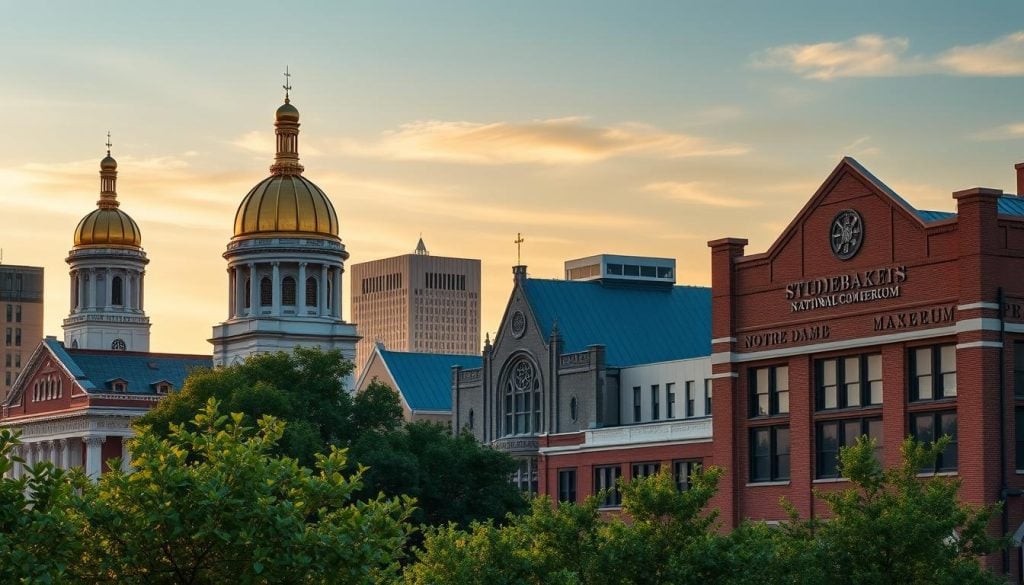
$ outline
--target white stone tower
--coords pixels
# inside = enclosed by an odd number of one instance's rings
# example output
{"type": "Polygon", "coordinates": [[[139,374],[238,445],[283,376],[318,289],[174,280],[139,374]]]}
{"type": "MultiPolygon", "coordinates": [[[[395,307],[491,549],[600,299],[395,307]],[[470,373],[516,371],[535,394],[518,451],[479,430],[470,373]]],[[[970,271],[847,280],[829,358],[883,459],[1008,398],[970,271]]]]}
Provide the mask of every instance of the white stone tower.
{"type": "Polygon", "coordinates": [[[290,102],[286,87],[285,103],[277,109],[275,126],[277,153],[268,178],[261,181],[244,197],[236,212],[233,236],[223,256],[228,262],[228,319],[212,328],[213,362],[215,366],[235,364],[254,354],[291,350],[297,346],[340,350],[347,359],[355,359],[355,345],[359,338],[353,325],[344,320],[341,303],[342,279],[345,261],[349,256],[339,236],[338,218],[331,202],[323,191],[303,175],[298,153],[299,112],[290,102]]]}
{"type": "Polygon", "coordinates": [[[144,311],[144,284],[145,268],[149,261],[141,245],[141,232],[135,221],[119,207],[116,190],[117,162],[110,155],[109,134],[107,156],[100,162],[101,192],[96,208],[80,221],[75,231],[74,245],[65,261],[70,265],[70,313],[63,323],[65,346],[75,348],[149,352],[150,322],[144,311]]]}

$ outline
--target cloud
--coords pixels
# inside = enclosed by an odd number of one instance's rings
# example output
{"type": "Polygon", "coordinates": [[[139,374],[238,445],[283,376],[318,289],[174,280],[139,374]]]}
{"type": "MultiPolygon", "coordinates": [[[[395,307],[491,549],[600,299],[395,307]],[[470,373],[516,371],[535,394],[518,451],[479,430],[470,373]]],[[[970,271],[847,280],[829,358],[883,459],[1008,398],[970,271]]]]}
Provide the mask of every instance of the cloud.
{"type": "Polygon", "coordinates": [[[865,34],[846,41],[788,45],[767,49],[752,56],[752,63],[755,67],[784,69],[808,79],[825,80],[855,77],[885,77],[936,74],[967,76],[1004,77],[1024,75],[1024,30],[1001,37],[990,42],[963,46],[955,46],[936,55],[908,55],[909,39],[902,37],[885,37],[874,34],[865,34]]]}
{"type": "Polygon", "coordinates": [[[1003,125],[976,133],[971,137],[977,140],[987,141],[994,140],[1012,140],[1024,138],[1024,122],[1020,122],[1003,125]]]}
{"type": "Polygon", "coordinates": [[[460,121],[418,121],[403,125],[397,130],[386,132],[375,142],[362,144],[350,141],[338,143],[346,154],[402,160],[423,160],[488,165],[535,163],[544,164],[585,164],[628,155],[668,158],[708,156],[733,156],[749,152],[745,146],[733,144],[719,144],[706,138],[664,131],[646,124],[628,123],[612,126],[589,125],[584,118],[574,117],[517,123],[509,122],[479,123],[460,121]]]}
{"type": "Polygon", "coordinates": [[[650,183],[643,188],[647,191],[657,193],[667,199],[718,207],[735,208],[755,206],[756,202],[720,195],[713,194],[707,191],[697,182],[673,182],[669,181],[650,183]]]}
{"type": "Polygon", "coordinates": [[[845,156],[873,156],[881,154],[881,149],[875,146],[869,144],[871,136],[863,136],[846,145],[842,146],[838,152],[833,154],[827,155],[829,159],[836,159],[845,156]]]}
{"type": "Polygon", "coordinates": [[[879,35],[866,34],[847,41],[799,45],[797,44],[771,48],[753,57],[754,66],[765,68],[784,68],[809,79],[829,80],[841,77],[869,77],[892,76],[906,73],[915,66],[914,60],[904,61],[902,55],[910,45],[907,38],[886,38],[879,35]]]}
{"type": "Polygon", "coordinates": [[[1009,77],[1024,75],[1024,30],[999,38],[992,42],[952,48],[938,58],[938,63],[950,71],[960,75],[971,76],[1009,77]]]}

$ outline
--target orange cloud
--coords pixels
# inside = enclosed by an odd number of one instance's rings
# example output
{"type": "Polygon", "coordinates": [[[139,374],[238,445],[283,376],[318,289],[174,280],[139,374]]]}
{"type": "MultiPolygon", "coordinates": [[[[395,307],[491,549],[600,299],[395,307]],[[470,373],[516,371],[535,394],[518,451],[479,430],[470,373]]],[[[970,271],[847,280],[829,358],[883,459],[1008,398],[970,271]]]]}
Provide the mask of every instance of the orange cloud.
{"type": "Polygon", "coordinates": [[[573,117],[517,123],[510,122],[478,123],[459,121],[419,121],[403,125],[398,130],[386,132],[378,141],[362,144],[350,141],[338,143],[346,154],[404,160],[427,160],[458,163],[491,165],[532,163],[547,164],[585,164],[627,155],[673,158],[703,156],[733,156],[749,152],[746,146],[731,144],[719,144],[707,138],[668,132],[645,124],[629,123],[612,126],[587,125],[585,118],[573,117]]]}
{"type": "Polygon", "coordinates": [[[757,201],[750,201],[709,192],[698,182],[675,182],[667,181],[651,183],[643,187],[647,191],[657,193],[667,199],[717,207],[737,208],[757,205],[757,201]]]}

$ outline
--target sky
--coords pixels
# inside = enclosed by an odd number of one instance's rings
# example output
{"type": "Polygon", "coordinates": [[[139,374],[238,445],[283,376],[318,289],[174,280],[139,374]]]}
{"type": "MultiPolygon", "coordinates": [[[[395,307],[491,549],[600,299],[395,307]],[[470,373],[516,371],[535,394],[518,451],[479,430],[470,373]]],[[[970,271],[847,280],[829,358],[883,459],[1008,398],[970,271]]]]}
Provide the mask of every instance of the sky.
{"type": "Polygon", "coordinates": [[[282,100],[283,68],[292,71],[292,102],[301,112],[300,152],[307,176],[327,192],[337,209],[350,264],[412,252],[421,233],[432,255],[480,257],[483,268],[483,329],[494,334],[511,290],[516,234],[523,233],[522,260],[533,277],[561,278],[564,260],[605,252],[676,258],[680,284],[710,284],[708,241],[726,236],[747,237],[749,254],[766,250],[844,155],[853,157],[920,209],[955,210],[951,192],[977,185],[1016,191],[1013,163],[1024,161],[1024,3],[929,1],[796,2],[408,1],[304,2],[21,2],[0,21],[0,110],[5,111],[0,151],[0,245],[5,263],[46,267],[46,334],[59,336],[69,306],[66,258],[78,220],[96,206],[106,131],[111,131],[121,207],[139,223],[148,256],[146,298],[154,351],[209,354],[211,326],[227,317],[226,247],[239,201],[265,175],[273,156],[273,113],[282,100]]]}

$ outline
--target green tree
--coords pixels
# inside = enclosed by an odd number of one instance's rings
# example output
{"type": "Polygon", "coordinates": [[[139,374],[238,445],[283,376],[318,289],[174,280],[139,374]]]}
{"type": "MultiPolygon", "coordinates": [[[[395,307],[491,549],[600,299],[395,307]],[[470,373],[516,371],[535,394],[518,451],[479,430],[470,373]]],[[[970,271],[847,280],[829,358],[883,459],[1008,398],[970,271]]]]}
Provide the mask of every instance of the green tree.
{"type": "Polygon", "coordinates": [[[518,464],[509,456],[482,445],[468,432],[453,435],[447,426],[431,422],[414,422],[383,434],[366,433],[355,442],[351,451],[352,460],[369,467],[364,476],[364,493],[405,494],[417,498],[417,509],[412,517],[415,522],[441,526],[452,521],[465,528],[474,520],[501,519],[508,513],[520,513],[528,507],[523,494],[507,480],[518,464]]]}
{"type": "Polygon", "coordinates": [[[385,386],[375,385],[354,397],[344,388],[343,379],[352,372],[352,364],[337,351],[298,348],[293,352],[253,356],[241,364],[213,370],[198,370],[191,374],[180,391],[171,394],[138,422],[163,436],[169,435],[173,424],[185,424],[203,409],[209,398],[218,399],[225,411],[242,413],[246,424],[253,425],[261,416],[270,415],[286,423],[285,430],[275,452],[298,459],[301,465],[312,466],[318,453],[326,453],[330,447],[347,447],[365,433],[387,432],[401,424],[402,411],[396,395],[385,386]]]}
{"type": "MultiPolygon", "coordinates": [[[[874,441],[862,436],[857,444],[840,451],[840,471],[853,485],[849,489],[816,492],[831,511],[831,518],[823,522],[802,522],[794,516],[779,540],[782,550],[793,552],[790,566],[799,566],[802,583],[827,583],[831,585],[916,584],[983,584],[1004,582],[981,566],[980,557],[999,551],[1008,544],[1006,539],[992,537],[989,531],[990,521],[999,506],[976,507],[962,503],[958,496],[960,481],[949,476],[918,477],[919,470],[932,463],[949,442],[948,436],[928,446],[908,438],[901,446],[902,465],[883,470],[874,455],[874,441]]],[[[786,569],[777,567],[781,580],[786,578],[786,569]]]]}
{"type": "Polygon", "coordinates": [[[76,503],[83,518],[81,540],[90,546],[76,570],[82,581],[95,583],[198,584],[229,583],[376,583],[394,580],[409,527],[410,499],[377,499],[354,502],[353,495],[360,488],[361,472],[345,477],[346,457],[344,450],[333,449],[327,454],[316,454],[316,471],[301,467],[295,459],[270,455],[284,434],[285,423],[267,415],[259,418],[256,430],[245,426],[243,414],[221,415],[216,401],[211,399],[192,424],[194,431],[173,423],[165,439],[145,428],[132,443],[133,471],[124,474],[114,462],[113,471],[103,475],[97,485],[86,487],[76,503]]]}
{"type": "Polygon", "coordinates": [[[0,433],[0,583],[60,583],[70,580],[69,566],[78,560],[85,549],[80,536],[80,518],[68,503],[72,501],[76,489],[82,489],[88,482],[81,473],[69,473],[54,468],[48,461],[25,467],[22,477],[15,479],[3,477],[17,464],[24,464],[24,460],[13,455],[13,450],[20,442],[18,434],[4,428],[0,433]]]}

